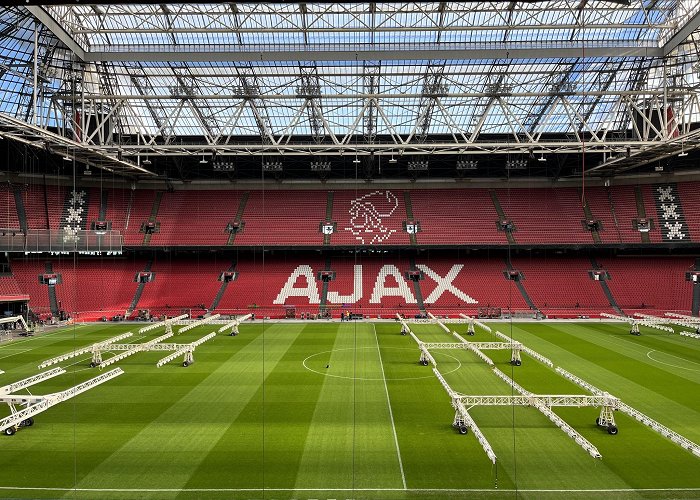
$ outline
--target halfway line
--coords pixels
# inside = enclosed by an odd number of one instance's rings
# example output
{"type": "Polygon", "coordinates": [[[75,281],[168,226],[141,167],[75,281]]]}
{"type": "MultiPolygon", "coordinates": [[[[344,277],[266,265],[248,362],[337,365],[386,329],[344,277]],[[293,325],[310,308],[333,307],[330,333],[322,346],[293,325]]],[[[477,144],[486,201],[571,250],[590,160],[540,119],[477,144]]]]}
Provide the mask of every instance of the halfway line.
{"type": "Polygon", "coordinates": [[[403,487],[406,491],[407,486],[402,462],[393,415],[386,379],[384,371],[380,348],[378,343],[378,339],[374,323],[372,323],[378,354],[382,376],[384,386],[388,404],[388,408],[391,420],[393,436],[396,448],[400,468],[403,487]]]}

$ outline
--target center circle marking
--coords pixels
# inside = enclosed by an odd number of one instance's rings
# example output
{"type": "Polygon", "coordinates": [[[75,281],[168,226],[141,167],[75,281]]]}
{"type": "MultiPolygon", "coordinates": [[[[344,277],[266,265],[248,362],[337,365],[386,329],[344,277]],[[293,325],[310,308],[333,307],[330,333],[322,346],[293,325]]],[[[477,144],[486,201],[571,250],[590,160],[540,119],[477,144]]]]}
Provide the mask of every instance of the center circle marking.
{"type": "MultiPolygon", "coordinates": [[[[304,359],[302,363],[305,369],[324,376],[338,378],[353,380],[378,381],[385,380],[410,380],[434,378],[434,374],[423,376],[390,378],[362,377],[355,377],[340,375],[330,374],[326,372],[315,370],[307,365],[307,361],[317,356],[338,351],[343,351],[359,349],[371,349],[376,350],[376,347],[368,347],[354,348],[343,348],[324,351],[313,354],[304,359]]],[[[442,356],[450,358],[457,362],[457,366],[453,369],[446,372],[441,372],[442,375],[446,375],[455,371],[461,367],[461,361],[451,355],[444,353],[434,352],[432,356],[442,356]]],[[[383,349],[389,349],[408,350],[416,352],[415,349],[401,347],[386,347],[383,349]]]]}

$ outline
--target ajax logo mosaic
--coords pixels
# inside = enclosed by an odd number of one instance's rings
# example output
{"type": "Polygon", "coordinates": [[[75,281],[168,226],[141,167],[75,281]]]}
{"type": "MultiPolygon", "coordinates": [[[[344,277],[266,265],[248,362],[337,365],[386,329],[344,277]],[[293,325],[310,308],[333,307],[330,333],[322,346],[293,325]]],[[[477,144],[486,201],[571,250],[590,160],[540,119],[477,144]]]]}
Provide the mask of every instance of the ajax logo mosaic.
{"type": "Polygon", "coordinates": [[[396,212],[399,204],[397,196],[388,191],[376,191],[351,200],[349,212],[350,218],[350,226],[343,229],[350,231],[361,244],[370,245],[382,243],[395,233],[397,229],[389,229],[386,225],[387,220],[396,212]]]}

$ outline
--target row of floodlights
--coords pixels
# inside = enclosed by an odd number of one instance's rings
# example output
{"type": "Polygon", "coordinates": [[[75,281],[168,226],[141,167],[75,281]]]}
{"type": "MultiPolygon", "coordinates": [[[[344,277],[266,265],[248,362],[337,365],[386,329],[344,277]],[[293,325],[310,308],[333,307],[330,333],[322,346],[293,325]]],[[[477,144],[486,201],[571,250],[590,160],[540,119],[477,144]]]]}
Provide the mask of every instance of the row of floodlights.
{"type": "Polygon", "coordinates": [[[505,166],[506,170],[522,170],[527,168],[528,161],[524,160],[508,160],[505,166]]]}
{"type": "MultiPolygon", "coordinates": [[[[429,162],[426,160],[412,160],[407,163],[407,171],[428,171],[429,162]]],[[[318,172],[327,172],[331,171],[331,161],[310,161],[310,167],[311,171],[318,172]]],[[[506,170],[521,170],[526,169],[528,165],[528,161],[523,159],[517,160],[508,160],[505,165],[506,170]]],[[[457,170],[478,170],[478,161],[474,160],[457,160],[456,167],[457,170]]],[[[213,169],[217,171],[235,171],[235,164],[231,161],[213,161],[213,169]]],[[[279,161],[269,161],[263,163],[263,171],[270,172],[279,172],[283,171],[283,164],[279,161]]],[[[538,161],[546,161],[545,157],[537,158],[538,161]]],[[[398,162],[393,158],[388,161],[392,163],[398,162]]],[[[360,163],[359,158],[352,163],[360,163]]]]}
{"type": "Polygon", "coordinates": [[[213,169],[216,171],[234,171],[235,169],[235,164],[231,161],[217,161],[213,162],[213,169]]]}
{"type": "Polygon", "coordinates": [[[427,171],[428,169],[428,161],[409,161],[407,166],[407,170],[410,171],[427,171]]]}

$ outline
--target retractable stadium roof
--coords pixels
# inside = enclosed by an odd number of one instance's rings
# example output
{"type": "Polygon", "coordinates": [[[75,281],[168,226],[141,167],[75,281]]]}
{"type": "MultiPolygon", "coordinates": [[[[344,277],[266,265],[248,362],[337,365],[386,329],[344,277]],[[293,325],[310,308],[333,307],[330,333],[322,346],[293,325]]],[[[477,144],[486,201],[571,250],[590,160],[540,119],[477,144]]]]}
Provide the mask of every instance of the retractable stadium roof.
{"type": "Polygon", "coordinates": [[[538,154],[593,152],[607,158],[598,168],[619,171],[699,145],[695,128],[700,112],[697,90],[700,70],[697,45],[700,2],[685,0],[575,1],[554,0],[521,2],[253,3],[147,3],[136,4],[46,3],[0,9],[0,133],[118,172],[146,175],[142,157],[210,155],[339,155],[425,155],[538,154]]]}

